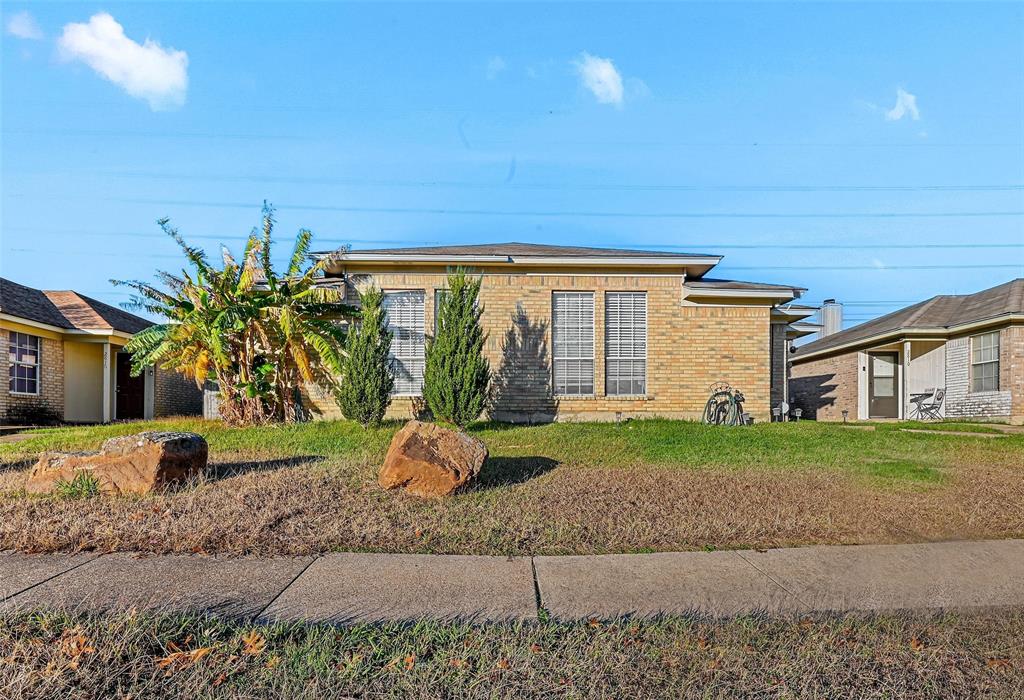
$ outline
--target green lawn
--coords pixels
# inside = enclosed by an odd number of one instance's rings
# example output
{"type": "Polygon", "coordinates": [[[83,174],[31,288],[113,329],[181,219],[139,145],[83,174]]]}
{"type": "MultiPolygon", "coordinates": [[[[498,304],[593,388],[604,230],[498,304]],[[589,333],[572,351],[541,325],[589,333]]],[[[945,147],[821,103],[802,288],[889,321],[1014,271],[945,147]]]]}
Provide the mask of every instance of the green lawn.
{"type": "Polygon", "coordinates": [[[720,621],[675,617],[651,621],[630,620],[474,626],[466,624],[365,625],[345,628],[234,623],[197,617],[112,614],[98,617],[47,613],[25,614],[0,619],[0,694],[8,698],[105,697],[173,698],[332,697],[414,698],[462,697],[499,698],[547,697],[568,698],[898,697],[905,698],[972,697],[1012,698],[1024,695],[1024,659],[1019,634],[1024,625],[1024,612],[1012,611],[923,617],[894,614],[870,617],[827,616],[790,620],[749,617],[720,621]]]}
{"type": "Polygon", "coordinates": [[[892,423],[868,431],[807,422],[728,428],[667,420],[518,426],[479,423],[470,430],[489,446],[491,457],[473,488],[448,499],[425,501],[378,489],[375,478],[396,424],[369,431],[347,421],[237,429],[199,420],[167,421],[41,430],[18,442],[0,444],[0,547],[37,551],[89,549],[245,553],[300,553],[341,550],[509,554],[618,552],[827,543],[893,542],[1024,535],[1024,434],[985,439],[937,433],[909,433],[892,423]],[[106,438],[147,429],[196,431],[210,440],[212,468],[207,478],[187,488],[143,498],[94,497],[81,500],[25,496],[21,490],[30,463],[41,451],[95,449],[106,438]]]}

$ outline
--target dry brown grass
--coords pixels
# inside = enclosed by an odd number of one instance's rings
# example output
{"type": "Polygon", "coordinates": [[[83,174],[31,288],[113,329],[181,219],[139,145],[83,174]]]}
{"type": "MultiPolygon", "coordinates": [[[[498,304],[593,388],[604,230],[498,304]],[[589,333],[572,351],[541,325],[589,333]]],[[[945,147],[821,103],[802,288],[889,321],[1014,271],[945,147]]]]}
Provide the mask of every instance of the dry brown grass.
{"type": "Polygon", "coordinates": [[[617,620],[602,623],[483,625],[437,623],[347,627],[258,625],[179,616],[154,617],[138,615],[72,616],[53,612],[0,619],[0,697],[9,698],[301,698],[778,698],[1020,698],[1024,693],[1024,653],[1019,642],[1024,615],[1019,609],[954,615],[816,616],[797,621],[754,617],[712,621],[681,617],[645,621],[617,620]]]}
{"type": "Polygon", "coordinates": [[[95,497],[82,500],[26,497],[18,492],[28,469],[23,463],[0,472],[0,547],[32,552],[89,550],[249,554],[299,554],[343,550],[499,554],[563,554],[786,546],[819,543],[889,543],[952,539],[997,538],[1024,536],[1024,479],[1013,459],[947,469],[939,481],[887,483],[833,470],[803,468],[778,470],[751,467],[682,469],[663,466],[593,467],[538,458],[497,458],[477,488],[447,499],[427,501],[378,489],[374,461],[314,458],[269,459],[258,454],[221,453],[211,478],[167,494],[138,498],[95,497]]]}

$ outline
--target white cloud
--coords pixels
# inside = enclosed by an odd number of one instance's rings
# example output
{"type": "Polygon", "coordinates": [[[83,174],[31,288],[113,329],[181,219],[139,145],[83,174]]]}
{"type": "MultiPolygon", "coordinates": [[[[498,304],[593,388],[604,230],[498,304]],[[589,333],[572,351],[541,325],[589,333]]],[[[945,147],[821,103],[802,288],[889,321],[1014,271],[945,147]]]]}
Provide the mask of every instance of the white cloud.
{"type": "Polygon", "coordinates": [[[147,38],[142,45],[127,37],[122,26],[108,13],[98,13],[90,18],[89,23],[71,23],[66,25],[58,42],[61,57],[68,61],[82,61],[103,77],[124,89],[131,96],[146,100],[154,111],[179,107],[184,104],[188,85],[187,67],[188,57],[186,52],[163,48],[160,44],[147,38]]]}
{"type": "Polygon", "coordinates": [[[494,56],[488,60],[486,68],[486,76],[488,80],[493,80],[508,67],[504,59],[500,56],[494,56]]]}
{"type": "Polygon", "coordinates": [[[21,11],[11,16],[8,20],[6,28],[8,34],[22,39],[33,40],[40,40],[44,38],[43,32],[33,16],[27,11],[21,11]]]}
{"type": "Polygon", "coordinates": [[[900,88],[897,91],[896,105],[892,109],[886,112],[886,119],[892,121],[900,120],[908,113],[913,120],[918,120],[920,116],[916,101],[916,96],[900,88]]]}
{"type": "Polygon", "coordinates": [[[584,86],[594,95],[598,102],[606,104],[622,105],[624,92],[622,77],[610,59],[593,56],[585,52],[573,63],[584,86]]]}

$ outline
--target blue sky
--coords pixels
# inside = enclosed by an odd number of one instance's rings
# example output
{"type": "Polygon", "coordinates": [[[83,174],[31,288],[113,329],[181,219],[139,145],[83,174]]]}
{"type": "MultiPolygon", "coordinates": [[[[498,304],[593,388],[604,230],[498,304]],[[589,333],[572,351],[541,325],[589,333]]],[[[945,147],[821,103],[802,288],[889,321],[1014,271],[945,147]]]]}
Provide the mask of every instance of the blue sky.
{"type": "Polygon", "coordinates": [[[831,296],[847,302],[848,325],[934,294],[972,292],[1024,274],[1024,8],[1023,4],[562,4],[26,4],[5,2],[2,8],[2,193],[0,273],[42,288],[72,288],[115,304],[126,299],[108,278],[152,278],[154,269],[180,267],[175,251],[153,222],[168,215],[187,237],[215,252],[221,239],[234,247],[257,221],[264,198],[277,206],[282,257],[299,227],[313,230],[317,248],[517,241],[716,252],[727,256],[715,275],[805,286],[812,303],[831,296]]]}

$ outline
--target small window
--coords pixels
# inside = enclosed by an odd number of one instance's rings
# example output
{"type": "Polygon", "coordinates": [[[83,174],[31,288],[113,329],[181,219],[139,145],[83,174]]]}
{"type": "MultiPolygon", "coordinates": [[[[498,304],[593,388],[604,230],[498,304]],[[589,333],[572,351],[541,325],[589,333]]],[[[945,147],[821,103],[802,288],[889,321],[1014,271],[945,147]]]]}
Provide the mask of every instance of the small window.
{"type": "Polygon", "coordinates": [[[999,331],[974,336],[971,339],[971,392],[999,391],[999,331]]]}
{"type": "Polygon", "coordinates": [[[9,392],[14,393],[39,395],[40,359],[40,338],[28,334],[11,331],[9,335],[9,392]]]}
{"type": "Polygon", "coordinates": [[[647,296],[645,292],[607,292],[605,300],[606,394],[610,396],[641,396],[646,394],[647,322],[647,296]]]}
{"type": "Polygon", "coordinates": [[[436,335],[437,329],[437,323],[439,316],[439,308],[449,295],[449,289],[435,289],[434,296],[434,311],[433,315],[434,325],[434,332],[436,335]]]}
{"type": "Polygon", "coordinates": [[[594,394],[594,294],[589,292],[554,292],[552,298],[552,330],[554,393],[560,396],[589,396],[594,394]]]}
{"type": "Polygon", "coordinates": [[[413,291],[387,292],[384,296],[384,308],[388,317],[388,326],[393,335],[390,353],[391,366],[394,377],[393,396],[420,396],[422,392],[425,358],[424,308],[425,292],[421,290],[413,291]]]}

